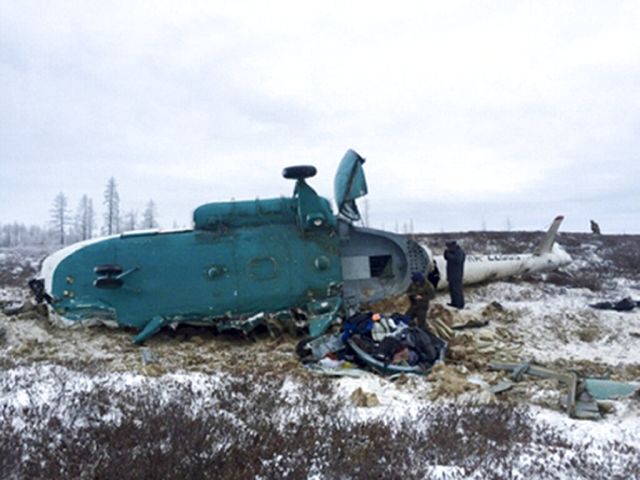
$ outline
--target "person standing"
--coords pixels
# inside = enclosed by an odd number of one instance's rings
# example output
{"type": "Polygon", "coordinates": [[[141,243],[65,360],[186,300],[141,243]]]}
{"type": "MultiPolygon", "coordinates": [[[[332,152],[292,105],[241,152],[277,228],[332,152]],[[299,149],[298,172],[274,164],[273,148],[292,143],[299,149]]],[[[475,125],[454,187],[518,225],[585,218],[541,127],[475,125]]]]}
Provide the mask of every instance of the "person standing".
{"type": "Polygon", "coordinates": [[[427,280],[433,285],[435,291],[436,290],[441,277],[439,269],[437,265],[437,263],[434,258],[433,263],[433,269],[429,272],[427,276],[427,280]]]}
{"type": "Polygon", "coordinates": [[[412,282],[407,291],[407,295],[411,305],[405,314],[411,318],[411,324],[428,331],[426,319],[430,301],[435,297],[435,291],[431,283],[426,281],[424,275],[419,272],[414,272],[411,277],[412,282]]]}
{"type": "Polygon", "coordinates": [[[450,305],[456,308],[460,309],[464,308],[463,279],[464,269],[464,265],[466,254],[457,242],[454,240],[446,243],[446,248],[444,253],[444,257],[447,263],[447,279],[449,286],[449,290],[451,301],[450,305]]]}

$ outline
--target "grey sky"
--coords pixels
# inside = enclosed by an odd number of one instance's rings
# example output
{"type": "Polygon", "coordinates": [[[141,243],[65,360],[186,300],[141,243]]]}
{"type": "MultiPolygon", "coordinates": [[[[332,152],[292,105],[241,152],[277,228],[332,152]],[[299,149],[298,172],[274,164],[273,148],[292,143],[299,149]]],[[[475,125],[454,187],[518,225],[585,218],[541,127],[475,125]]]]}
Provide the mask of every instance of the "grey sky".
{"type": "Polygon", "coordinates": [[[46,223],[51,202],[58,191],[66,192],[73,209],[85,192],[99,205],[107,178],[116,176],[123,210],[142,210],[150,197],[156,201],[162,225],[189,225],[193,208],[210,201],[289,195],[294,185],[279,175],[286,165],[311,163],[320,171],[311,184],[324,196],[332,197],[332,178],[342,154],[350,147],[366,157],[371,225],[391,229],[412,219],[417,231],[505,229],[508,218],[514,229],[544,229],[557,213],[566,214],[565,230],[587,230],[590,217],[599,221],[604,232],[640,232],[640,2],[394,2],[379,7],[371,2],[214,2],[0,2],[0,222],[46,223]]]}

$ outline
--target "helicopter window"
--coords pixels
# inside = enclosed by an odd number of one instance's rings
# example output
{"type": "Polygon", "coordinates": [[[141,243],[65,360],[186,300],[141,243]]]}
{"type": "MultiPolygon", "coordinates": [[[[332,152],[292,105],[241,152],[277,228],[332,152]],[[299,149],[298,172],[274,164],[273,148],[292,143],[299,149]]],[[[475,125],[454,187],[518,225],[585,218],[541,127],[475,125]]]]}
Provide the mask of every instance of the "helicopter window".
{"type": "Polygon", "coordinates": [[[392,255],[378,255],[376,256],[370,256],[369,261],[370,273],[371,277],[387,277],[385,278],[393,277],[393,270],[392,255]]]}

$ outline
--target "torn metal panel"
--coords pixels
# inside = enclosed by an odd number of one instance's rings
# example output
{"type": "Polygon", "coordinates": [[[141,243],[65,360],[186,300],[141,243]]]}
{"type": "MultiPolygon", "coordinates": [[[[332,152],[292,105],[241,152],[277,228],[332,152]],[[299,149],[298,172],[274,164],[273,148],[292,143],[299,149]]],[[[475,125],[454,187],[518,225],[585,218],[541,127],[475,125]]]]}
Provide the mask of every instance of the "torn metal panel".
{"type": "Polygon", "coordinates": [[[307,346],[310,350],[313,358],[318,360],[330,353],[336,352],[345,348],[345,346],[340,337],[340,333],[335,333],[322,336],[314,339],[308,342],[307,346]]]}
{"type": "Polygon", "coordinates": [[[493,394],[497,394],[502,393],[509,390],[514,386],[514,382],[507,380],[506,381],[502,381],[497,384],[493,386],[489,389],[493,394]]]}
{"type": "Polygon", "coordinates": [[[332,325],[340,316],[340,309],[342,306],[342,299],[339,297],[330,297],[320,301],[310,302],[307,306],[307,310],[309,313],[309,321],[308,325],[309,329],[309,333],[311,337],[318,337],[326,332],[330,325],[332,325]]]}
{"type": "MultiPolygon", "coordinates": [[[[568,390],[567,397],[564,403],[568,413],[572,418],[587,419],[600,419],[601,415],[596,400],[586,387],[586,382],[574,372],[561,372],[543,367],[526,363],[519,364],[491,362],[489,367],[495,370],[506,370],[512,372],[512,379],[517,382],[526,374],[542,378],[555,379],[567,386],[568,390]]],[[[498,384],[493,388],[498,388],[498,384]]]]}
{"type": "Polygon", "coordinates": [[[586,389],[592,396],[598,400],[606,400],[624,397],[630,397],[636,392],[640,390],[640,384],[615,381],[604,379],[587,378],[584,380],[586,389]]]}

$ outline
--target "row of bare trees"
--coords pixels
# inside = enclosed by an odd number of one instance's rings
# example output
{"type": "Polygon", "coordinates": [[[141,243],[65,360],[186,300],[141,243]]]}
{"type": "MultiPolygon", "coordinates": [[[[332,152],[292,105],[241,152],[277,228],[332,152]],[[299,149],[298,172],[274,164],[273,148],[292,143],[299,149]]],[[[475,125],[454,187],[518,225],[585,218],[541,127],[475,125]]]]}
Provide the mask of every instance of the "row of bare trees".
{"type": "Polygon", "coordinates": [[[53,242],[51,230],[37,225],[32,225],[28,226],[22,223],[15,222],[8,224],[0,224],[0,247],[12,247],[24,245],[44,245],[53,242]]]}
{"type": "MultiPolygon", "coordinates": [[[[138,212],[134,210],[129,210],[122,216],[120,206],[120,199],[115,178],[111,177],[107,182],[103,197],[103,205],[104,209],[103,218],[102,234],[111,235],[137,229],[157,228],[159,225],[157,219],[157,210],[155,202],[151,199],[147,202],[140,221],[138,221],[138,212]]],[[[81,199],[74,217],[70,215],[67,209],[67,199],[62,191],[55,197],[51,214],[51,223],[58,236],[60,244],[65,244],[65,233],[68,232],[75,236],[74,240],[85,240],[93,237],[96,226],[93,200],[85,194],[81,199]]]]}
{"type": "MultiPolygon", "coordinates": [[[[89,239],[98,234],[98,228],[93,199],[84,194],[81,198],[74,212],[70,211],[68,197],[61,191],[55,197],[50,208],[50,229],[37,226],[28,226],[16,222],[12,224],[0,225],[0,246],[37,245],[51,243],[63,245],[89,239]]],[[[157,220],[157,208],[155,202],[150,199],[147,203],[141,217],[136,210],[129,210],[121,215],[120,199],[115,178],[111,177],[107,182],[103,197],[103,222],[100,233],[104,235],[110,235],[138,229],[157,228],[159,224],[157,220]]]]}

